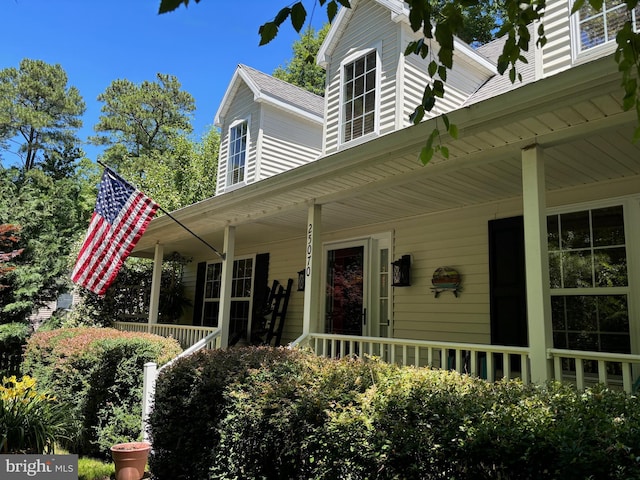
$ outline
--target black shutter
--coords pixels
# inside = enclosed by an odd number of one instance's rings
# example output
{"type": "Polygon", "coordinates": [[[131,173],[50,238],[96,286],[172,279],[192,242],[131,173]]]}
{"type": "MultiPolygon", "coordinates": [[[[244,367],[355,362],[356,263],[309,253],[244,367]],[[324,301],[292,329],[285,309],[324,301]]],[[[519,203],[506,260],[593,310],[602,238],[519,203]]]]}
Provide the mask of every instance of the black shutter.
{"type": "Polygon", "coordinates": [[[526,283],[523,216],[489,221],[489,253],[490,299],[491,337],[491,344],[515,346],[528,346],[528,341],[526,303],[526,283]]]}
{"type": "Polygon", "coordinates": [[[256,260],[254,276],[254,290],[253,297],[254,315],[262,310],[267,300],[269,293],[269,253],[256,254],[256,260]]]}
{"type": "Polygon", "coordinates": [[[202,324],[202,314],[204,295],[204,291],[205,281],[207,262],[200,262],[197,266],[197,272],[196,283],[193,312],[192,325],[199,326],[202,324]]]}

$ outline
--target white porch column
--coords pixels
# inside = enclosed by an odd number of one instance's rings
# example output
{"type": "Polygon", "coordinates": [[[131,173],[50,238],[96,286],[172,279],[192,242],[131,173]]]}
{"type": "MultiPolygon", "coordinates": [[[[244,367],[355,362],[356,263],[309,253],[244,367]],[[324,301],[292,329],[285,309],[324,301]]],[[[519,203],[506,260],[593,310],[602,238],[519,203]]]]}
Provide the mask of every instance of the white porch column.
{"type": "Polygon", "coordinates": [[[306,236],[305,259],[305,283],[303,317],[303,335],[319,332],[322,326],[320,320],[321,270],[322,249],[321,240],[321,205],[312,204],[309,208],[306,236]]]}
{"type": "Polygon", "coordinates": [[[218,321],[218,325],[221,329],[221,335],[220,340],[221,344],[221,348],[228,348],[230,327],[231,291],[233,276],[233,268],[235,252],[235,227],[231,226],[225,227],[224,244],[224,257],[222,265],[221,285],[220,298],[218,321]]]}
{"type": "Polygon", "coordinates": [[[150,295],[150,300],[148,320],[148,330],[150,333],[152,324],[157,324],[158,320],[160,291],[162,271],[163,256],[164,248],[162,244],[156,243],[155,248],[151,290],[150,295]]]}
{"type": "Polygon", "coordinates": [[[523,215],[524,220],[525,256],[528,331],[531,367],[531,381],[538,383],[551,379],[551,363],[547,356],[547,349],[553,346],[551,318],[551,306],[549,290],[549,276],[546,217],[545,176],[543,150],[536,144],[522,150],[523,215]]]}

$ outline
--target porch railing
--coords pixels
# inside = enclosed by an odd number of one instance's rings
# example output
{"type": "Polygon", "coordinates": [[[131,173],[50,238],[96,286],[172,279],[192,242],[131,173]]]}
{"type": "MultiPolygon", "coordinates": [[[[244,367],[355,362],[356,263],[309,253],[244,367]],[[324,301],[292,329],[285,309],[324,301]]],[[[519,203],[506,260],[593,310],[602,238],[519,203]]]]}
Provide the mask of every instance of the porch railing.
{"type": "Polygon", "coordinates": [[[344,335],[320,334],[313,333],[299,338],[291,345],[308,346],[318,355],[336,358],[352,355],[369,355],[378,357],[387,362],[403,365],[428,366],[447,369],[478,376],[490,380],[519,378],[525,383],[529,383],[530,379],[528,356],[528,348],[479,344],[424,341],[374,337],[360,337],[344,335]]]}
{"type": "Polygon", "coordinates": [[[201,340],[211,333],[218,329],[215,327],[205,327],[184,325],[168,324],[128,322],[114,322],[114,328],[125,331],[151,333],[165,337],[170,337],[176,339],[183,349],[187,349],[201,340]]]}
{"type": "Polygon", "coordinates": [[[587,386],[599,383],[615,388],[621,388],[628,393],[635,393],[640,382],[640,355],[607,353],[558,349],[548,349],[548,356],[553,359],[554,371],[554,378],[559,381],[570,381],[575,383],[578,389],[583,389],[587,386]]]}
{"type": "Polygon", "coordinates": [[[176,357],[165,364],[158,368],[156,362],[149,362],[144,365],[143,376],[142,416],[142,435],[145,440],[148,440],[148,432],[147,425],[148,419],[153,407],[153,400],[155,393],[155,387],[157,378],[160,372],[169,367],[182,358],[186,357],[202,349],[217,349],[221,348],[221,328],[213,328],[208,334],[192,345],[176,357]]]}

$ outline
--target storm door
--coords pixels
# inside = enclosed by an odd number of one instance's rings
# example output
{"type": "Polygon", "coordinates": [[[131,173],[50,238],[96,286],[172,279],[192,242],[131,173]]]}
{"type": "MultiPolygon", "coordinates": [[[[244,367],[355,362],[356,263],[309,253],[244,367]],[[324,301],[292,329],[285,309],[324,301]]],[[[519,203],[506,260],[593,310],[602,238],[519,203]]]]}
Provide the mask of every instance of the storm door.
{"type": "Polygon", "coordinates": [[[368,250],[367,240],[353,242],[331,246],[326,249],[326,271],[325,314],[325,332],[340,335],[362,335],[366,331],[367,313],[367,277],[366,273],[368,250]]]}

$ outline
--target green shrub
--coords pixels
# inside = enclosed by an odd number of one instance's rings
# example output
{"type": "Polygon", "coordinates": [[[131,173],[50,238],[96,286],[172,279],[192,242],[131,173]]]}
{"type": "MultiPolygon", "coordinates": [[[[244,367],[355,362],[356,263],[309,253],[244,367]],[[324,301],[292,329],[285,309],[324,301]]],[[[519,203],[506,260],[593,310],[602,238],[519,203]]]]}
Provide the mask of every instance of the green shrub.
{"type": "Polygon", "coordinates": [[[154,451],[149,465],[157,480],[218,478],[357,479],[576,479],[596,478],[617,479],[640,478],[640,402],[637,397],[599,387],[576,393],[575,388],[559,384],[532,386],[513,380],[493,383],[447,371],[393,366],[372,359],[329,361],[301,351],[263,348],[238,349],[201,353],[181,361],[159,377],[151,427],[154,451]]]}
{"type": "Polygon", "coordinates": [[[96,459],[85,457],[80,457],[78,460],[78,480],[109,480],[115,473],[115,465],[111,462],[106,462],[96,459]]]}
{"type": "Polygon", "coordinates": [[[23,347],[26,343],[29,332],[29,326],[24,323],[9,323],[5,324],[0,324],[0,380],[3,375],[15,375],[19,374],[20,366],[22,358],[22,351],[23,347]]]}
{"type": "Polygon", "coordinates": [[[66,410],[65,405],[57,401],[56,398],[41,389],[36,389],[36,380],[28,376],[24,376],[19,380],[13,376],[3,378],[0,384],[0,453],[28,453],[33,454],[52,453],[56,442],[66,437],[69,432],[68,425],[66,421],[66,410]]]}
{"type": "Polygon", "coordinates": [[[25,354],[24,370],[48,385],[61,400],[71,405],[69,420],[75,431],[75,437],[64,445],[75,453],[105,458],[109,457],[109,447],[115,443],[138,439],[141,431],[141,409],[143,370],[144,364],[151,361],[163,364],[181,352],[178,343],[174,340],[148,334],[137,334],[110,329],[85,327],[62,329],[34,334],[29,341],[25,354]]]}

